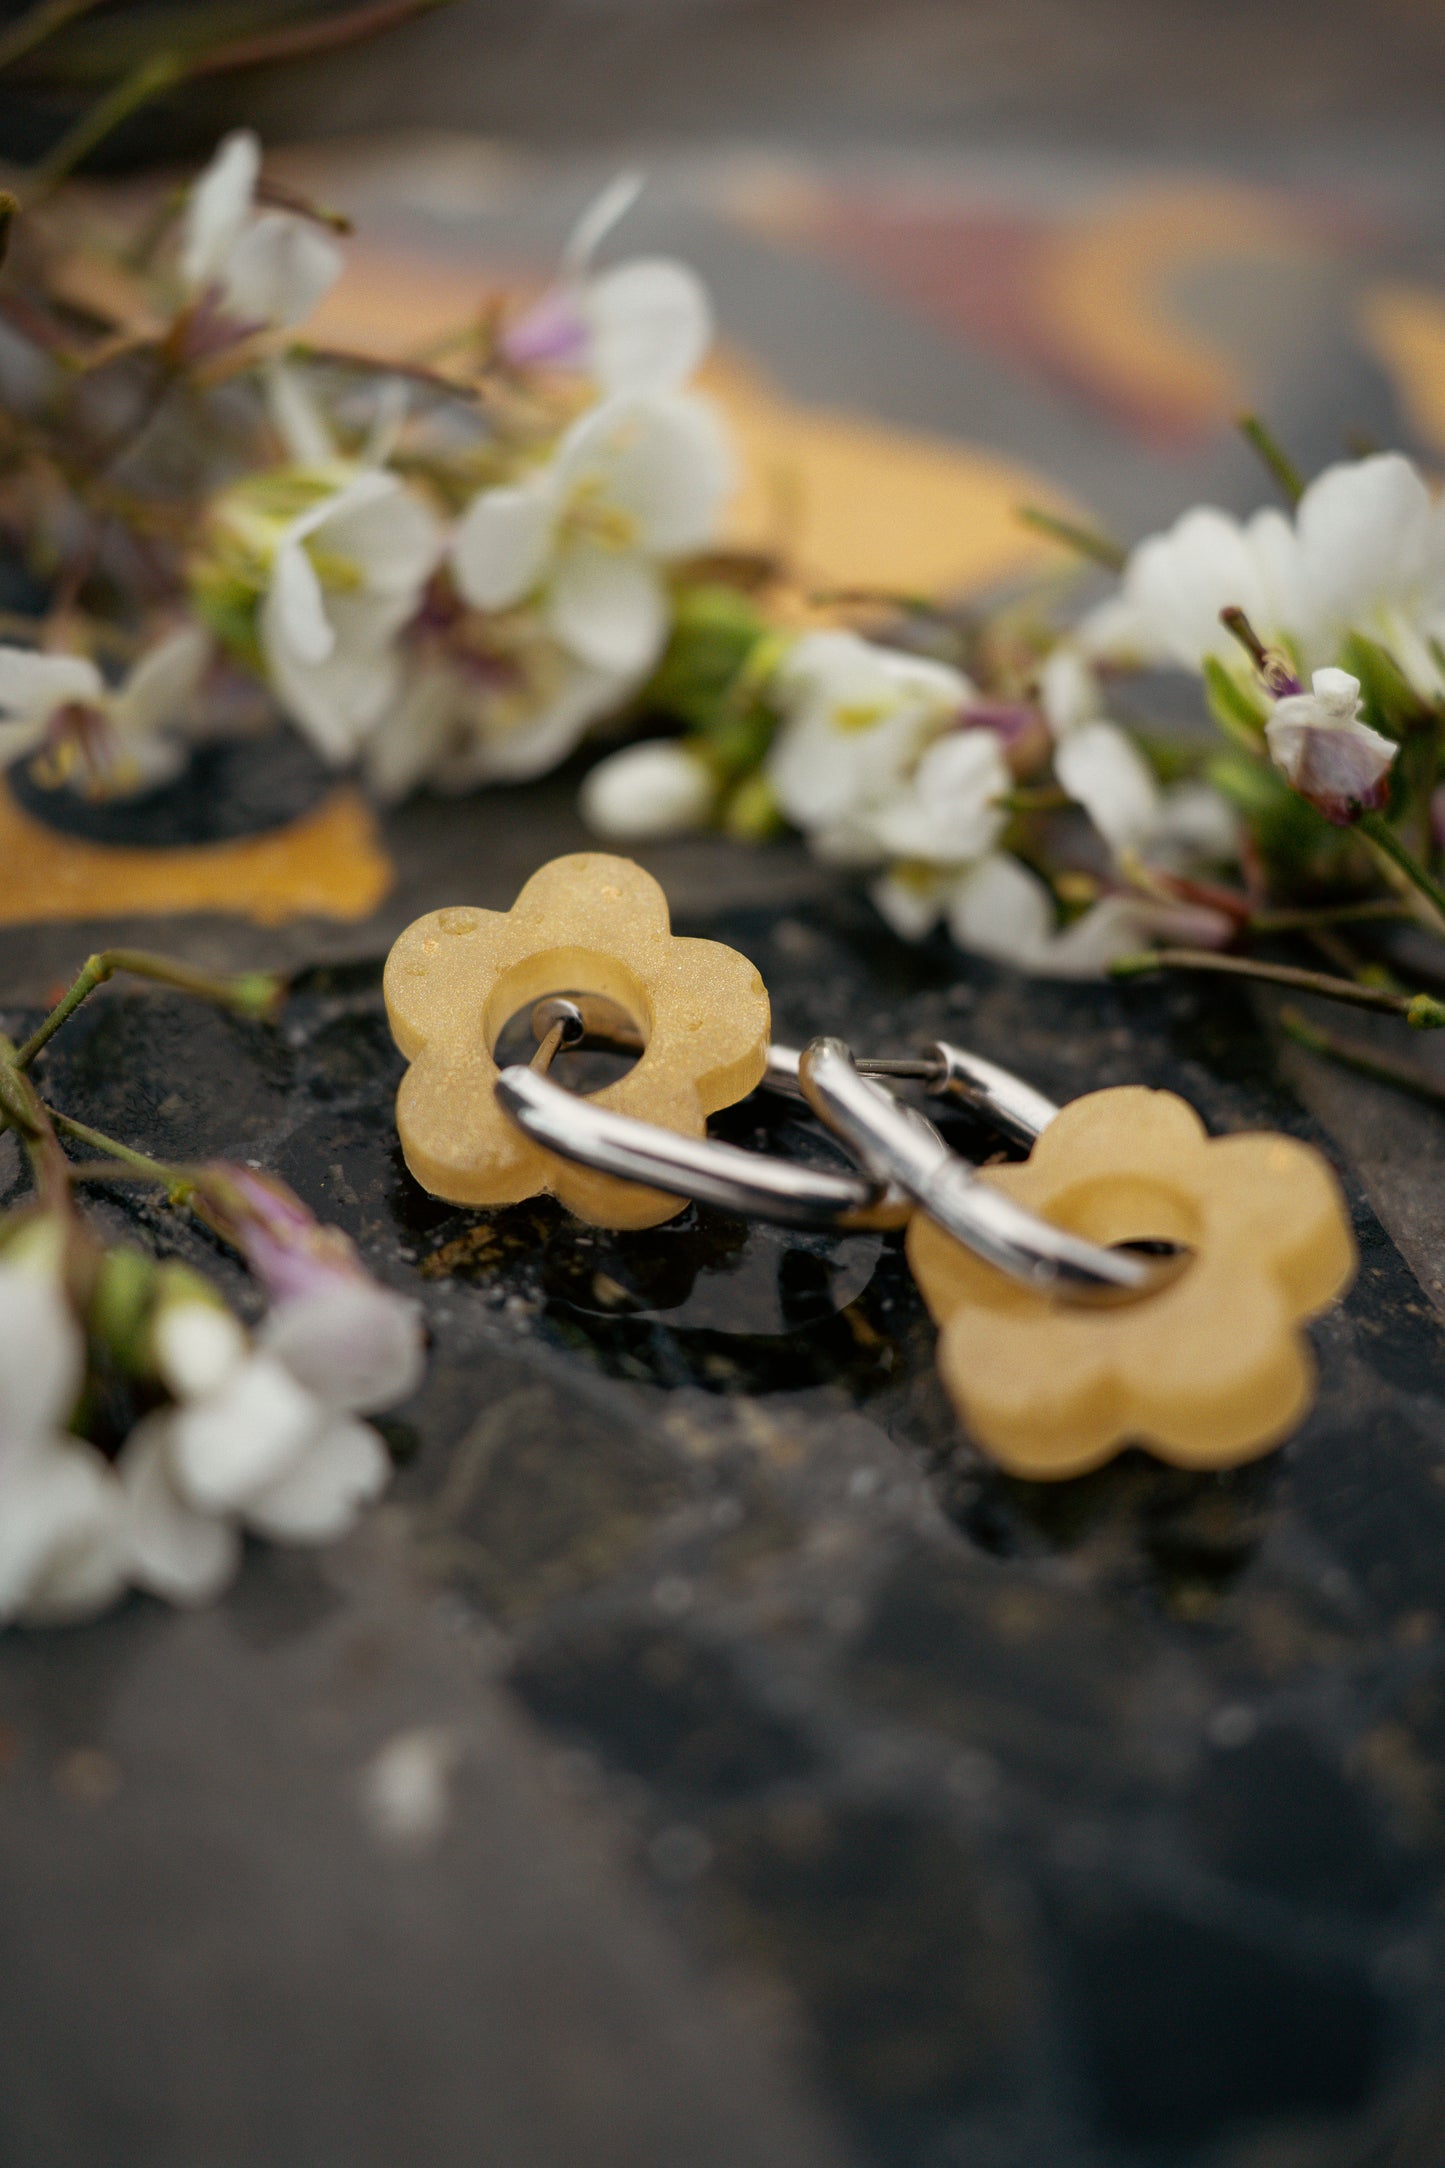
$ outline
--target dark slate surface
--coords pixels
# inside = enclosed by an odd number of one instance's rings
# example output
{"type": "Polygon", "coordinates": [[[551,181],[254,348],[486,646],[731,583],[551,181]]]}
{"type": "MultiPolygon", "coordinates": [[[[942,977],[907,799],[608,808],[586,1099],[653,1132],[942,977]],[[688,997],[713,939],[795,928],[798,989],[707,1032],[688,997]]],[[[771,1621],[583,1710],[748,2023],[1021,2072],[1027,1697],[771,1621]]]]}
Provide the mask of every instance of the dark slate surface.
{"type": "MultiPolygon", "coordinates": [[[[1316,1327],[1320,1404],[1286,1451],[1228,1476],[1184,1476],[1133,1454],[1088,1480],[1037,1488],[988,1469],[961,1439],[930,1365],[931,1333],[894,1238],[797,1238],[700,1210],[644,1235],[582,1230],[547,1202],[473,1215],[424,1198],[401,1167],[389,1110],[400,1068],[379,1004],[379,954],[303,969],[277,1034],[147,991],[105,991],[45,1057],[56,1101],[169,1157],[224,1152],[271,1167],[355,1236],[379,1275],[423,1299],[435,1344],[425,1387],[389,1427],[400,1466],[392,1495],[353,1540],[320,1557],[256,1550],[232,1596],[197,1618],[139,1599],[91,1629],[0,1638],[0,2156],[7,2168],[438,2163],[1019,2168],[1199,2162],[1210,2168],[1426,2168],[1445,2157],[1445,1970],[1438,1921],[1445,1828],[1445,1381],[1435,1314],[1346,1167],[1363,1267],[1346,1306],[1316,1327]],[[431,1841],[404,1850],[365,1811],[366,1771],[387,1741],[420,1728],[445,1746],[447,1810],[431,1841]]],[[[679,925],[741,946],[765,972],[780,1037],[831,1027],[878,1048],[946,1032],[1019,1067],[1056,1095],[1137,1080],[1183,1091],[1219,1131],[1265,1123],[1316,1136],[1239,996],[1210,986],[1044,987],[899,943],[789,851],[768,862],[721,850],[695,856],[679,925]],[[724,903],[769,881],[776,902],[724,903]]],[[[472,819],[497,846],[469,881],[446,870],[449,812],[420,810],[436,833],[435,898],[508,900],[506,822],[472,819]]],[[[94,1206],[164,1249],[217,1262],[198,1235],[140,1189],[94,1206]]],[[[718,1126],[784,1150],[815,1149],[797,1120],[748,1106],[718,1126]]],[[[32,941],[11,976],[30,984],[85,945],[73,932],[32,941]]],[[[569,840],[559,788],[527,795],[523,836],[569,840]]],[[[175,928],[190,949],[255,953],[260,935],[175,928]]]]}

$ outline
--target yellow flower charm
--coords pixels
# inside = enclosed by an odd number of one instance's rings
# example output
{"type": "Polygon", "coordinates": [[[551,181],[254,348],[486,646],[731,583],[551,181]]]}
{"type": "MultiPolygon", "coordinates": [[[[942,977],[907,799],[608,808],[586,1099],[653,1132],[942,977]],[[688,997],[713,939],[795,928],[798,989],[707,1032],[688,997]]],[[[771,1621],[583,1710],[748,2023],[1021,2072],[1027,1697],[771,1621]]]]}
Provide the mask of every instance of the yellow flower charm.
{"type": "Polygon", "coordinates": [[[597,1094],[597,1103],[689,1136],[702,1137],[709,1114],[746,1096],[764,1074],[770,1026],[769,1000],[757,970],[744,956],[718,943],[673,936],[665,894],[654,879],[631,861],[597,852],[554,859],[532,876],[508,913],[464,907],[441,909],[416,920],[397,940],[388,958],[383,986],[393,1036],[410,1063],[397,1097],[397,1122],[407,1165],[424,1188],[449,1202],[496,1207],[547,1192],[591,1224],[615,1228],[652,1227],[683,1209],[684,1201],[573,1165],[537,1146],[512,1124],[495,1099],[495,1044],[510,1019],[548,994],[588,992],[616,1001],[639,1025],[645,1048],[632,1070],[597,1094]]]}
{"type": "Polygon", "coordinates": [[[1303,1416],[1314,1394],[1314,1366],[1300,1324],[1344,1292],[1356,1267],[1352,1235],[1335,1179],[1322,1157],[1306,1144],[1269,1132],[1210,1139],[1192,1108],[1169,1093],[1131,1086],[1090,1094],[1067,1105],[1044,1131],[1025,1164],[983,1170],[981,1178],[1050,1221],[1103,1244],[1150,1238],[1182,1243],[1195,1254],[1179,1278],[1154,1295],[1114,1308],[1071,1307],[1034,1293],[971,1255],[920,1212],[913,1215],[907,1239],[909,1261],[940,1332],[937,1362],[951,1397],[974,1439],[1013,1474],[1060,1479],[1090,1470],[1130,1444],[1143,1444],[1170,1463],[1191,1468],[1223,1467],[1257,1456],[1281,1441],[1303,1416]]]}

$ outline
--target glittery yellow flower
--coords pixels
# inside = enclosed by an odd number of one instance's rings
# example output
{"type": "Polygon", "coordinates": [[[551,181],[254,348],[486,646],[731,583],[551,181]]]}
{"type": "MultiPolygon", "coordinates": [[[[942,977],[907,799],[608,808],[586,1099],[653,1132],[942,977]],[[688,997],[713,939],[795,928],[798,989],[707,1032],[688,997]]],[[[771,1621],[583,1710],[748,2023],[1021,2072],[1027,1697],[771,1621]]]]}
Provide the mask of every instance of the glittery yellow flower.
{"type": "Polygon", "coordinates": [[[1046,1218],[1103,1244],[1148,1238],[1184,1243],[1195,1254],[1178,1279],[1153,1296],[1114,1309],[1067,1306],[1032,1292],[972,1256],[919,1212],[909,1225],[909,1259],[939,1329],[938,1366],[961,1417],[977,1443],[1014,1474],[1055,1479],[1086,1472],[1133,1442],[1182,1467],[1222,1467],[1262,1454],[1294,1428],[1312,1400],[1315,1373],[1300,1323],[1339,1296],[1355,1271],[1354,1244],[1338,1187],[1322,1156],[1296,1139],[1264,1133],[1209,1139],[1195,1111],[1171,1094],[1131,1086],[1087,1095],[1063,1108],[1022,1165],[986,1169],[981,1178],[1046,1218]]]}
{"type": "Polygon", "coordinates": [[[640,1026],[645,1048],[632,1070],[595,1095],[598,1103],[692,1137],[704,1135],[707,1115],[747,1095],[764,1073],[770,1024],[769,1000],[757,970],[744,956],[718,943],[672,935],[666,897],[654,878],[628,860],[596,852],[556,858],[530,877],[509,913],[455,906],[422,916],[401,935],[387,959],[385,997],[394,1038],[410,1064],[397,1097],[397,1123],[408,1167],[427,1190],[452,1202],[496,1207],[547,1192],[590,1223],[622,1229],[654,1226],[683,1208],[680,1200],[575,1166],[542,1149],[512,1124],[495,1099],[495,1044],[510,1018],[548,994],[583,992],[607,996],[640,1026]]]}

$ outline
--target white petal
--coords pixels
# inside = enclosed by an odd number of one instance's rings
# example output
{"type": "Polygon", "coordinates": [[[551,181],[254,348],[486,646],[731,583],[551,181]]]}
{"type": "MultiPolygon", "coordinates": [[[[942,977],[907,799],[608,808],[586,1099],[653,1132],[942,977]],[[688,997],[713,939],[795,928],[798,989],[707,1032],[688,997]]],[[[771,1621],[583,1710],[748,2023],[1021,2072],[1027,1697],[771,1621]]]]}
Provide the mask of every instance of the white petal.
{"type": "Polygon", "coordinates": [[[1126,734],[1111,722],[1099,720],[1081,724],[1057,745],[1054,767],[1060,784],[1087,812],[1095,827],[1114,849],[1123,848],[1148,830],[1156,815],[1160,796],[1150,768],[1126,734]]]}
{"type": "Polygon", "coordinates": [[[589,356],[591,372],[605,393],[653,393],[675,390],[691,375],[705,354],[714,331],[711,304],[704,284],[687,265],[665,259],[637,259],[589,280],[579,303],[590,333],[589,356]]]}
{"type": "Polygon", "coordinates": [[[390,1459],[378,1434],[367,1425],[342,1417],[322,1432],[285,1477],[251,1497],[244,1514],[249,1526],[274,1539],[299,1543],[323,1543],[339,1537],[354,1523],[361,1507],[383,1491],[392,1473],[390,1459]]]}
{"type": "Polygon", "coordinates": [[[222,273],[226,310],[244,322],[289,327],[305,318],[341,276],[345,259],[336,244],[307,220],[283,211],[270,211],[255,219],[237,239],[225,259],[222,273]]]}
{"type": "Polygon", "coordinates": [[[105,693],[104,682],[95,665],[86,658],[69,655],[47,654],[12,646],[0,646],[0,711],[27,723],[43,726],[55,710],[72,702],[93,706],[102,703],[105,693]]]}
{"type": "Polygon", "coordinates": [[[327,616],[322,584],[302,541],[292,537],[283,542],[274,560],[270,585],[263,606],[263,632],[273,636],[300,662],[313,665],[326,661],[335,648],[335,632],[327,616]]]}
{"type": "Polygon", "coordinates": [[[1003,852],[987,858],[954,891],[948,907],[949,928],[958,946],[995,959],[1030,966],[1054,932],[1054,914],[1051,899],[1043,884],[1014,857],[1003,852]]]}
{"type": "Polygon", "coordinates": [[[714,411],[701,401],[679,393],[611,398],[582,416],[564,436],[556,458],[557,485],[565,502],[577,492],[625,520],[635,547],[664,558],[702,549],[714,538],[723,504],[735,476],[730,448],[714,411]]]}
{"type": "Polygon", "coordinates": [[[1310,597],[1317,620],[1326,627],[1361,627],[1382,597],[1404,598],[1427,573],[1426,555],[1432,532],[1431,502],[1424,483],[1411,462],[1400,454],[1385,453],[1357,462],[1340,463],[1324,471],[1305,491],[1296,513],[1296,524],[1310,597]]]}
{"type": "Polygon", "coordinates": [[[443,540],[440,528],[426,504],[396,476],[372,471],[361,475],[335,499],[325,518],[311,529],[311,538],[328,551],[355,566],[368,593],[415,598],[442,555],[443,540]]]}
{"type": "Polygon", "coordinates": [[[283,1475],[296,1463],[325,1424],[326,1412],[279,1361],[256,1355],[228,1379],[217,1393],[192,1402],[176,1414],[173,1444],[176,1483],[191,1503],[206,1511],[237,1510],[257,1491],[283,1475]]]}
{"type": "Polygon", "coordinates": [[[324,467],[338,458],[337,447],[322,409],[300,371],[273,356],[263,379],[268,415],[291,461],[302,467],[324,467]]]}
{"type": "Polygon", "coordinates": [[[583,270],[602,241],[635,204],[644,186],[644,176],[635,170],[616,175],[585,208],[574,227],[563,252],[563,266],[572,273],[583,270]]]}
{"type": "Polygon", "coordinates": [[[417,669],[411,673],[393,706],[366,739],[364,753],[367,787],[385,804],[397,803],[428,778],[453,738],[466,694],[457,674],[442,666],[417,669]]]}
{"type": "Polygon", "coordinates": [[[713,773],[698,755],[679,741],[654,741],[624,748],[598,763],[585,778],[579,797],[579,811],[594,834],[615,841],[656,840],[691,833],[706,823],[714,805],[717,789],[713,773]]]}
{"type": "Polygon", "coordinates": [[[365,1278],[339,1278],[334,1284],[272,1308],[257,1337],[262,1349],[284,1365],[311,1393],[331,1407],[356,1413],[381,1411],[407,1397],[419,1385],[426,1363],[419,1305],[365,1278]]]}
{"type": "Polygon", "coordinates": [[[506,609],[522,601],[540,581],[551,544],[555,500],[546,482],[533,482],[483,491],[473,501],[457,527],[451,558],[457,581],[464,598],[478,609],[506,609]]]}
{"type": "Polygon", "coordinates": [[[1101,696],[1097,678],[1084,653],[1072,644],[1061,642],[1046,658],[1039,672],[1039,697],[1046,721],[1055,737],[1062,738],[1082,723],[1092,720],[1100,714],[1101,696]]]}
{"type": "Polygon", "coordinates": [[[1010,789],[1011,777],[997,736],[982,728],[949,731],[925,750],[907,790],[881,805],[871,821],[882,848],[894,856],[959,866],[983,855],[996,841],[1007,817],[996,802],[1010,789]]]}
{"type": "Polygon", "coordinates": [[[567,548],[559,561],[548,595],[547,615],[551,632],[578,660],[597,669],[618,674],[645,673],[659,659],[666,641],[669,618],[667,594],[654,567],[642,556],[583,544],[567,548]]]}
{"type": "Polygon", "coordinates": [[[58,1437],[26,1440],[0,1449],[0,1620],[16,1618],[35,1623],[57,1623],[93,1615],[114,1600],[124,1585],[124,1510],[119,1486],[102,1458],[88,1445],[58,1437]]]}
{"type": "Polygon", "coordinates": [[[378,654],[368,646],[347,650],[340,647],[330,659],[318,665],[306,665],[274,637],[268,611],[263,607],[261,626],[268,676],[280,705],[330,764],[341,767],[354,759],[378,721],[396,699],[401,678],[400,659],[393,650],[378,654]]]}
{"type": "Polygon", "coordinates": [[[183,279],[193,288],[201,288],[221,275],[227,257],[238,239],[250,214],[261,161],[261,148],[256,135],[248,130],[238,130],[226,136],[189,193],[179,262],[183,279]]]}
{"type": "Polygon", "coordinates": [[[200,626],[182,626],[140,656],[121,691],[110,702],[110,715],[122,737],[140,736],[182,720],[196,694],[210,658],[211,638],[200,626]]]}
{"type": "Polygon", "coordinates": [[[593,670],[554,648],[562,664],[561,673],[532,714],[518,717],[508,701],[503,716],[494,718],[491,702],[484,702],[473,744],[441,763],[434,779],[442,790],[468,790],[485,781],[519,782],[549,772],[574,749],[594,721],[619,709],[638,687],[639,675],[593,670]]]}
{"type": "Polygon", "coordinates": [[[958,876],[947,870],[912,868],[896,868],[871,885],[869,895],[880,914],[895,933],[906,940],[919,940],[925,937],[938,922],[958,876]]]}
{"type": "Polygon", "coordinates": [[[1132,898],[1112,895],[1094,904],[1061,933],[1045,943],[1028,966],[1036,975],[1072,979],[1091,979],[1103,976],[1114,959],[1138,949],[1146,936],[1148,916],[1132,898]]]}
{"type": "Polygon", "coordinates": [[[199,1604],[213,1599],[234,1577],[241,1556],[237,1530],[227,1518],[197,1510],[178,1490],[171,1473],[176,1416],[169,1410],[146,1416],[129,1435],[117,1467],[126,1505],[126,1541],[131,1579],[139,1586],[176,1604],[199,1604]]]}
{"type": "Polygon", "coordinates": [[[79,1396],[85,1361],[84,1336],[55,1275],[37,1265],[0,1264],[0,1440],[63,1428],[79,1396]]]}
{"type": "Polygon", "coordinates": [[[180,1400],[213,1394],[239,1368],[247,1353],[247,1337],[237,1318],[218,1304],[202,1300],[164,1301],[152,1331],[156,1366],[164,1385],[180,1400]]]}

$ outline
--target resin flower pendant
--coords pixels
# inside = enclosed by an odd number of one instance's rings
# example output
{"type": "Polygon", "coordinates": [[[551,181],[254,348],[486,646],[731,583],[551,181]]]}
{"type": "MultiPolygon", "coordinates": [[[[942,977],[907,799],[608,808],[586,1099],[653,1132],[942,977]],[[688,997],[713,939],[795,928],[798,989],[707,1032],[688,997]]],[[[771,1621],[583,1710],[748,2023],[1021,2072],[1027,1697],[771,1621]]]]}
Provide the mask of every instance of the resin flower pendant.
{"type": "Polygon", "coordinates": [[[652,1227],[681,1211],[685,1201],[574,1165],[534,1144],[509,1119],[494,1097],[497,1041],[510,1019],[550,994],[591,993],[615,1002],[635,1023],[644,1048],[633,1069],[596,1094],[598,1103],[692,1137],[703,1136],[709,1114],[746,1096],[765,1073],[770,1023],[769,997],[753,964],[719,942],[673,936],[666,897],[655,879],[629,860],[595,852],[553,859],[529,879],[509,913],[454,906],[422,916],[399,937],[388,958],[383,986],[393,1036],[410,1064],[397,1096],[397,1122],[407,1166],[426,1190],[453,1203],[500,1207],[546,1192],[589,1223],[618,1229],[652,1227]]]}
{"type": "Polygon", "coordinates": [[[967,1252],[921,1213],[914,1214],[906,1241],[910,1263],[939,1330],[938,1364],[948,1391],[974,1440],[1012,1473],[1037,1479],[1076,1476],[1137,1443],[1177,1466],[1220,1468],[1258,1456],[1280,1442],[1304,1415],[1314,1395],[1314,1365],[1300,1324],[1339,1297],[1354,1274],[1355,1247],[1338,1184],[1320,1153],[1297,1140],[1268,1132],[1209,1138],[1193,1108],[1169,1093],[1130,1086],[1089,1094],[1065,1106],[1040,1136],[1025,1164],[982,1169],[980,1178],[1040,1215],[1102,1244],[1167,1239],[1194,1253],[1179,1278],[1157,1293],[1111,1309],[1071,1307],[1030,1291],[967,1252]]]}

